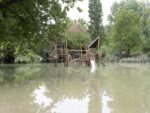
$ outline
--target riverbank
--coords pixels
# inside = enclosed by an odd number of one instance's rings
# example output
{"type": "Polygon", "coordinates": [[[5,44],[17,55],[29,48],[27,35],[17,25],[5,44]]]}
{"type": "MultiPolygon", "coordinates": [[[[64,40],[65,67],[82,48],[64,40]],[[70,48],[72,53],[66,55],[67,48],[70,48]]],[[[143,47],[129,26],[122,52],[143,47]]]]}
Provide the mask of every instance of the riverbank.
{"type": "Polygon", "coordinates": [[[114,57],[106,58],[105,61],[108,62],[117,62],[130,63],[149,63],[150,61],[150,57],[146,55],[142,55],[140,56],[132,57],[122,58],[114,57]]]}

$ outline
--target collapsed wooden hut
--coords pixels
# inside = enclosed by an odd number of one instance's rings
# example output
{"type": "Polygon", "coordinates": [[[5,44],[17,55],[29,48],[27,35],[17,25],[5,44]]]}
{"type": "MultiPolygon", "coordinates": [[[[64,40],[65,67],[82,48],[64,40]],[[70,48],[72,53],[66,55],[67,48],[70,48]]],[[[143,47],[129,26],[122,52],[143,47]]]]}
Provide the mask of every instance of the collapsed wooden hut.
{"type": "Polygon", "coordinates": [[[55,48],[53,52],[52,53],[53,59],[52,59],[55,64],[56,67],[57,65],[57,63],[64,63],[65,66],[68,66],[69,62],[78,61],[80,64],[81,66],[84,61],[86,65],[86,66],[90,66],[90,60],[93,59],[99,64],[99,52],[98,54],[99,48],[100,38],[98,37],[92,41],[89,45],[85,46],[81,44],[80,49],[74,50],[76,49],[68,49],[67,45],[67,41],[65,45],[61,45],[61,46],[57,44],[55,44],[55,48]]]}
{"type": "Polygon", "coordinates": [[[98,37],[92,41],[87,47],[86,58],[86,65],[89,66],[90,66],[90,60],[93,59],[97,62],[95,63],[98,63],[99,66],[99,59],[100,61],[99,56],[99,50],[100,42],[100,38],[98,37]]]}

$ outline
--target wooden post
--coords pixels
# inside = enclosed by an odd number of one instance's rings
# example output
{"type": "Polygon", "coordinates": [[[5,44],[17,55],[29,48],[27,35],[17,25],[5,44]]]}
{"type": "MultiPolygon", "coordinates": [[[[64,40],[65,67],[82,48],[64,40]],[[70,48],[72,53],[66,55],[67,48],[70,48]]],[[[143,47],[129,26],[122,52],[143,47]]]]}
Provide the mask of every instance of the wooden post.
{"type": "Polygon", "coordinates": [[[80,50],[80,64],[82,67],[82,45],[81,43],[80,50]]]}
{"type": "Polygon", "coordinates": [[[98,68],[99,66],[99,59],[100,61],[99,57],[99,53],[100,41],[100,36],[98,39],[98,48],[97,49],[98,53],[97,51],[98,57],[98,68]]]}
{"type": "Polygon", "coordinates": [[[90,53],[89,48],[87,48],[86,53],[86,66],[89,67],[90,67],[90,53]]]}
{"type": "Polygon", "coordinates": [[[64,44],[62,47],[62,53],[61,51],[62,56],[62,60],[61,63],[64,63],[64,44]]]}
{"type": "Polygon", "coordinates": [[[57,65],[57,57],[58,59],[57,50],[57,44],[55,44],[55,53],[54,58],[54,62],[55,68],[57,65]]]}
{"type": "Polygon", "coordinates": [[[65,67],[66,59],[66,46],[64,44],[63,52],[63,56],[64,60],[63,61],[65,67]]]}
{"type": "Polygon", "coordinates": [[[99,51],[100,43],[100,38],[98,38],[98,46],[97,50],[99,51]]]}
{"type": "Polygon", "coordinates": [[[67,41],[66,41],[65,54],[65,66],[68,67],[68,52],[67,45],[67,41]]]}

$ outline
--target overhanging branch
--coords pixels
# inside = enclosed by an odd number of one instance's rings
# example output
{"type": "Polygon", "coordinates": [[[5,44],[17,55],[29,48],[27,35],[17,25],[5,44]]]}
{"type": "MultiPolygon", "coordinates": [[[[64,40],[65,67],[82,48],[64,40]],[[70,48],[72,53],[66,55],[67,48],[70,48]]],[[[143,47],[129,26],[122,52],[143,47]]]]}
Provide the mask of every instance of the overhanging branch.
{"type": "Polygon", "coordinates": [[[0,2],[0,8],[4,8],[9,6],[10,5],[14,3],[16,3],[24,1],[25,0],[10,0],[6,2],[0,2]]]}

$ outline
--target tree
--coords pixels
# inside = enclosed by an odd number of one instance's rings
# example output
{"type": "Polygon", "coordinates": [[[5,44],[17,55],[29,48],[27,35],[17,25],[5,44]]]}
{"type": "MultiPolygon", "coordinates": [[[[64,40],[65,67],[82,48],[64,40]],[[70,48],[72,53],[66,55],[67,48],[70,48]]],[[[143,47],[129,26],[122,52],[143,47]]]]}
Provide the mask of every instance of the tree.
{"type": "Polygon", "coordinates": [[[135,0],[122,0],[122,1],[118,3],[119,2],[114,2],[114,3],[111,8],[111,13],[108,17],[108,18],[110,22],[110,24],[113,24],[115,20],[115,17],[119,10],[120,11],[121,9],[125,9],[129,11],[133,11],[140,15],[141,17],[144,11],[144,7],[143,9],[144,5],[144,4],[140,2],[138,2],[135,0]]]}
{"type": "Polygon", "coordinates": [[[83,26],[88,32],[88,23],[83,19],[80,18],[77,20],[80,25],[83,26]]]}
{"type": "Polygon", "coordinates": [[[142,42],[141,38],[142,36],[140,21],[140,19],[139,15],[132,11],[128,11],[128,10],[123,9],[119,11],[116,16],[115,19],[114,25],[112,31],[113,45],[114,43],[113,48],[116,51],[120,53],[118,54],[122,54],[123,51],[125,55],[126,56],[130,56],[130,54],[131,50],[136,49],[138,47],[140,47],[140,45],[142,42]]]}
{"type": "MultiPolygon", "coordinates": [[[[74,4],[74,3],[79,0],[68,1],[60,0],[61,1],[55,0],[0,0],[0,24],[1,28],[0,33],[0,48],[4,48],[0,50],[2,51],[0,52],[4,53],[3,57],[8,57],[10,53],[12,58],[13,56],[14,58],[14,52],[13,54],[8,52],[6,55],[4,51],[8,49],[12,49],[15,53],[15,48],[19,46],[21,47],[19,48],[26,47],[28,47],[23,49],[33,49],[41,42],[47,42],[49,41],[54,42],[60,40],[58,39],[62,40],[64,36],[64,32],[66,28],[67,12],[74,4]],[[64,7],[62,7],[62,4],[65,4],[64,7]],[[23,44],[27,45],[29,46],[23,46],[25,45],[23,44]]],[[[13,62],[15,61],[10,61],[13,62]]]]}
{"type": "Polygon", "coordinates": [[[148,3],[145,3],[144,8],[143,14],[141,19],[142,25],[142,29],[144,37],[143,51],[146,52],[144,53],[150,52],[150,7],[149,3],[150,5],[149,1],[148,3]]]}
{"type": "Polygon", "coordinates": [[[89,0],[89,16],[90,20],[89,24],[90,22],[89,27],[89,32],[91,36],[91,39],[94,39],[98,37],[99,35],[102,39],[104,35],[104,30],[102,22],[102,6],[100,0],[89,0]]]}
{"type": "Polygon", "coordinates": [[[127,54],[124,56],[130,56],[130,53],[135,54],[133,53],[139,54],[146,51],[149,51],[150,46],[150,33],[149,35],[150,26],[149,21],[150,13],[149,1],[148,3],[142,2],[144,1],[139,2],[135,0],[122,0],[124,1],[114,3],[111,9],[111,13],[109,16],[109,23],[110,21],[109,27],[110,29],[109,30],[110,32],[107,31],[106,42],[104,46],[107,52],[109,49],[111,53],[116,54],[122,55],[122,53],[127,54]],[[107,43],[108,49],[106,46],[107,43]]]}
{"type": "Polygon", "coordinates": [[[144,54],[149,55],[150,51],[150,2],[146,1],[148,2],[133,0],[123,0],[120,2],[115,2],[111,8],[111,13],[108,18],[109,20],[109,25],[107,26],[105,26],[106,36],[103,43],[102,48],[106,54],[112,56],[112,55],[115,56],[123,57],[124,56],[128,57],[128,56],[144,54]]]}
{"type": "Polygon", "coordinates": [[[68,44],[69,48],[76,49],[80,49],[81,45],[81,44],[86,45],[90,42],[90,37],[89,32],[88,34],[85,24],[86,26],[86,23],[83,19],[81,22],[80,18],[77,22],[75,21],[76,22],[71,21],[69,22],[68,29],[66,33],[66,34],[68,38],[68,44]],[[83,23],[84,21],[84,25],[83,23]]]}

